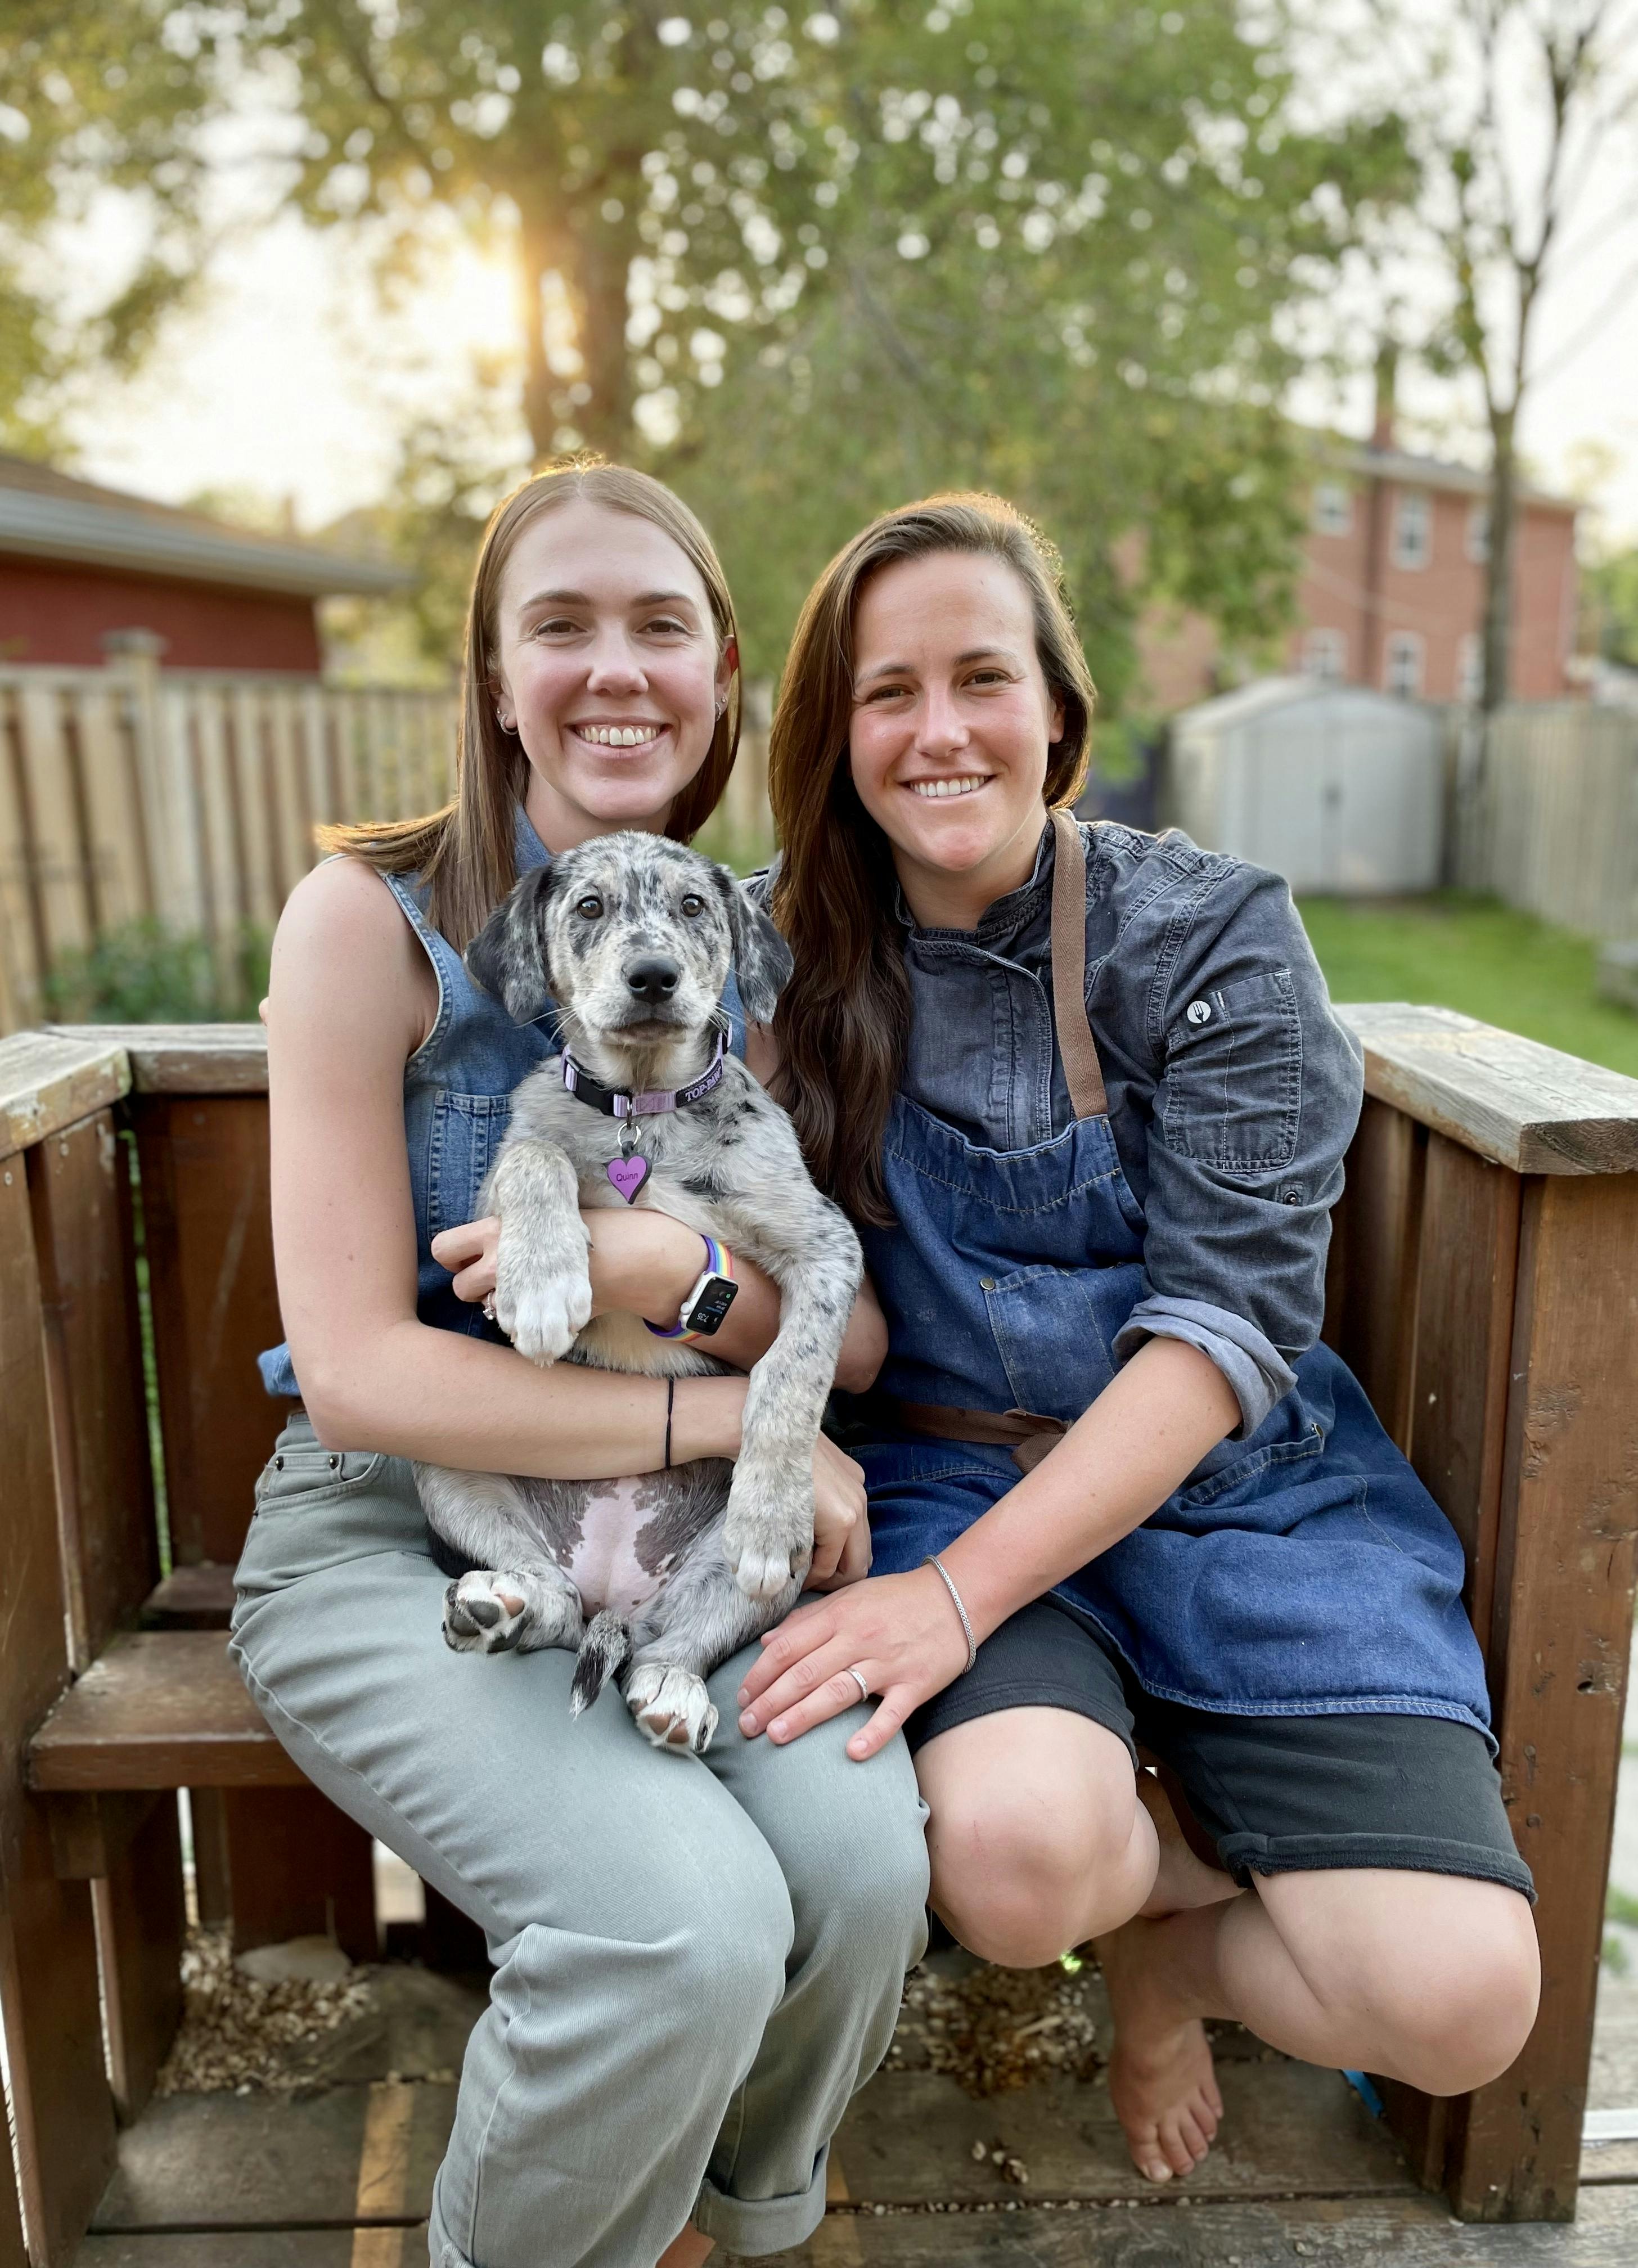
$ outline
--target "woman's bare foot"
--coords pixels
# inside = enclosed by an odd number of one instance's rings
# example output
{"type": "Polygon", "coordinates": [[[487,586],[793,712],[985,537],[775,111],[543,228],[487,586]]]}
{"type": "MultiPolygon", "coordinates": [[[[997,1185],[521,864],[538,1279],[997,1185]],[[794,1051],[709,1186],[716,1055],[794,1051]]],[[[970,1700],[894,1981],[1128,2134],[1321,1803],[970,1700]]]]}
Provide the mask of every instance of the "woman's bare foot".
{"type": "Polygon", "coordinates": [[[1163,1786],[1154,1773],[1140,1769],[1137,1774],[1137,1792],[1155,1828],[1159,1843],[1159,1864],[1154,1888],[1139,1913],[1150,1918],[1220,1902],[1237,1894],[1235,1881],[1227,1872],[1203,1862],[1188,1843],[1163,1786]]]}
{"type": "Polygon", "coordinates": [[[1177,1923],[1137,1918],[1094,1943],[1110,2000],[1116,2034],[1109,2072],[1111,2097],[1135,2167],[1156,2183],[1185,2175],[1204,2160],[1223,2110],[1202,2022],[1176,1996],[1167,1982],[1167,1940],[1177,1923]]]}
{"type": "Polygon", "coordinates": [[[666,2250],[657,2264],[657,2268],[697,2268],[715,2249],[714,2241],[690,2227],[684,2228],[666,2250]]]}

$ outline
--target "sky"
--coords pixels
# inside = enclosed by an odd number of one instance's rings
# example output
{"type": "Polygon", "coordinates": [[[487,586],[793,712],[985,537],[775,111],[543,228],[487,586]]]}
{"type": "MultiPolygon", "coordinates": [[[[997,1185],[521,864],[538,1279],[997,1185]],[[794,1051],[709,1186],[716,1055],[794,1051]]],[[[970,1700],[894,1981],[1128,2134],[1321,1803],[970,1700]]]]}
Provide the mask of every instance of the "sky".
{"type": "MultiPolygon", "coordinates": [[[[154,357],[134,379],[98,387],[77,409],[69,425],[84,475],[174,503],[212,492],[250,492],[288,507],[298,527],[310,530],[381,496],[390,480],[396,436],[417,410],[442,409],[465,392],[473,353],[504,351],[514,342],[510,283],[504,268],[454,244],[394,315],[380,313],[363,248],[340,231],[315,232],[291,215],[262,225],[248,202],[217,256],[199,304],[170,320],[154,357]]],[[[1591,503],[1586,530],[1596,542],[1638,540],[1638,144],[1629,144],[1593,174],[1568,245],[1590,244],[1542,303],[1536,363],[1543,375],[1528,401],[1520,438],[1530,468],[1545,484],[1591,503]]],[[[1411,372],[1404,383],[1401,409],[1441,453],[1472,456],[1479,445],[1473,403],[1411,372]]],[[[131,247],[119,207],[107,201],[62,242],[61,253],[90,291],[119,274],[131,247]]],[[[1364,436],[1371,425],[1370,379],[1363,374],[1340,391],[1303,381],[1291,398],[1294,415],[1364,436]]]]}

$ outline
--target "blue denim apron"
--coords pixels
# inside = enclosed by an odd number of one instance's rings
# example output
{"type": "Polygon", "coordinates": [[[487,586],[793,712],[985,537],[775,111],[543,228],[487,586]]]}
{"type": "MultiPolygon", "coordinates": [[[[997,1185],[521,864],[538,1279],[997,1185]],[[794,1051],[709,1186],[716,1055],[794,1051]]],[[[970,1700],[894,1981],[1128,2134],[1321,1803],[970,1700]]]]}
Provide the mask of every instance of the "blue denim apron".
{"type": "MultiPolygon", "coordinates": [[[[502,1005],[472,983],[460,954],[426,917],[427,893],[416,877],[382,876],[431,961],[439,985],[439,1005],[433,1028],[404,1067],[404,1118],[417,1244],[417,1316],[423,1323],[469,1335],[499,1339],[498,1327],[487,1322],[479,1305],[461,1300],[453,1291],[453,1276],[432,1257],[432,1238],[476,1218],[478,1195],[509,1124],[513,1092],[524,1078],[562,1048],[555,1003],[528,1026],[514,1023],[502,1005]]],[[[257,1358],[268,1394],[298,1399],[300,1393],[286,1344],[257,1358]]],[[[514,821],[514,864],[519,877],[548,861],[550,855],[520,803],[514,821]]],[[[746,1041],[743,1012],[732,970],[723,994],[732,1051],[742,1057],[746,1041]]]]}
{"type": "MultiPolygon", "coordinates": [[[[1221,1441],[1148,1521],[1059,1586],[1056,1594],[1095,1624],[1149,1695],[1206,1710],[1243,1714],[1413,1713],[1489,1727],[1482,1660],[1460,1601],[1465,1564],[1457,1535],[1382,1427],[1348,1368],[1322,1344],[1295,1362],[1296,1384],[1250,1438],[1221,1441]]],[[[1113,1379],[1117,1335],[1143,1292],[1144,1217],[1120,1165],[1084,1006],[1085,852],[1074,824],[1059,824],[1052,919],[1057,1040],[1076,1116],[1062,1134],[1021,1152],[981,1148],[903,1095],[895,1098],[884,1142],[885,1180],[897,1226],[861,1230],[866,1256],[889,1322],[889,1352],[878,1388],[892,1403],[938,1409],[943,1418],[1013,1412],[1072,1424],[1113,1379]]],[[[1006,1444],[900,1432],[866,1418],[866,1439],[848,1442],[867,1476],[876,1572],[905,1571],[948,1545],[1021,1477],[1006,1444]]]]}

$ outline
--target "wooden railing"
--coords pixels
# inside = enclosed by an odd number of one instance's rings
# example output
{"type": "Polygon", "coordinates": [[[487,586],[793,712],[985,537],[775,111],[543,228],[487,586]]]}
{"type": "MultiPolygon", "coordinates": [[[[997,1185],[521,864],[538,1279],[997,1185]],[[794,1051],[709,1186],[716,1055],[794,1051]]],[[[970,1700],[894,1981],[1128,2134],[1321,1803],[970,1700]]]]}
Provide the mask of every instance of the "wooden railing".
{"type": "MultiPolygon", "coordinates": [[[[173,1789],[191,1785],[201,1903],[252,1942],[333,1923],[344,1945],[371,1936],[369,1843],[272,1750],[197,1603],[221,1595],[277,1423],[253,1360],[279,1333],[268,1219],[265,1043],[255,1026],[29,1032],[0,1042],[0,1484],[6,1502],[0,1608],[0,2002],[20,2186],[0,2149],[0,2268],[20,2262],[25,2220],[32,2268],[68,2268],[113,2161],[116,2122],[139,2112],[178,2021],[182,1878],[173,1789]],[[153,1643],[128,1634],[167,1615],[186,1638],[187,1674],[124,1748],[104,1719],[114,1663],[153,1643]],[[138,1320],[140,1226],[174,1574],[162,1587],[138,1320]],[[221,1718],[202,1724],[199,1695],[210,1688],[221,1718]]],[[[1449,2103],[1388,2087],[1390,2113],[1418,2175],[1467,2219],[1556,2220],[1573,2214],[1633,1609],[1638,1460],[1638,1083],[1436,1009],[1345,1008],[1366,1047],[1368,1099],[1336,1219],[1326,1329],[1455,1527],[1468,1556],[1467,1603],[1487,1660],[1509,1817],[1538,1882],[1545,1983],[1539,2021],[1516,2066],[1494,2085],[1449,2103]]]]}

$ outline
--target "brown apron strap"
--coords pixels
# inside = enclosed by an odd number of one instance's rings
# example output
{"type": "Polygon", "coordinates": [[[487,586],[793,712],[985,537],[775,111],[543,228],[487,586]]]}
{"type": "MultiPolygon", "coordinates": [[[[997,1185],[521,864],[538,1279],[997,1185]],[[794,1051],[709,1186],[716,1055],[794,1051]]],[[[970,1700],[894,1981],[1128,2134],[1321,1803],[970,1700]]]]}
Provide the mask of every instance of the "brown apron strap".
{"type": "Polygon", "coordinates": [[[1062,1420],[1015,1409],[1002,1413],[912,1403],[885,1395],[871,1397],[880,1414],[898,1429],[921,1437],[1010,1447],[1020,1469],[1027,1473],[1046,1455],[1068,1429],[1062,1420]]]}
{"type": "Polygon", "coordinates": [[[1051,942],[1052,986],[1058,1045],[1074,1112],[1080,1121],[1107,1115],[1108,1101],[1098,1056],[1085,1005],[1086,858],[1079,827],[1071,812],[1059,807],[1051,814],[1056,837],[1051,942]]]}

